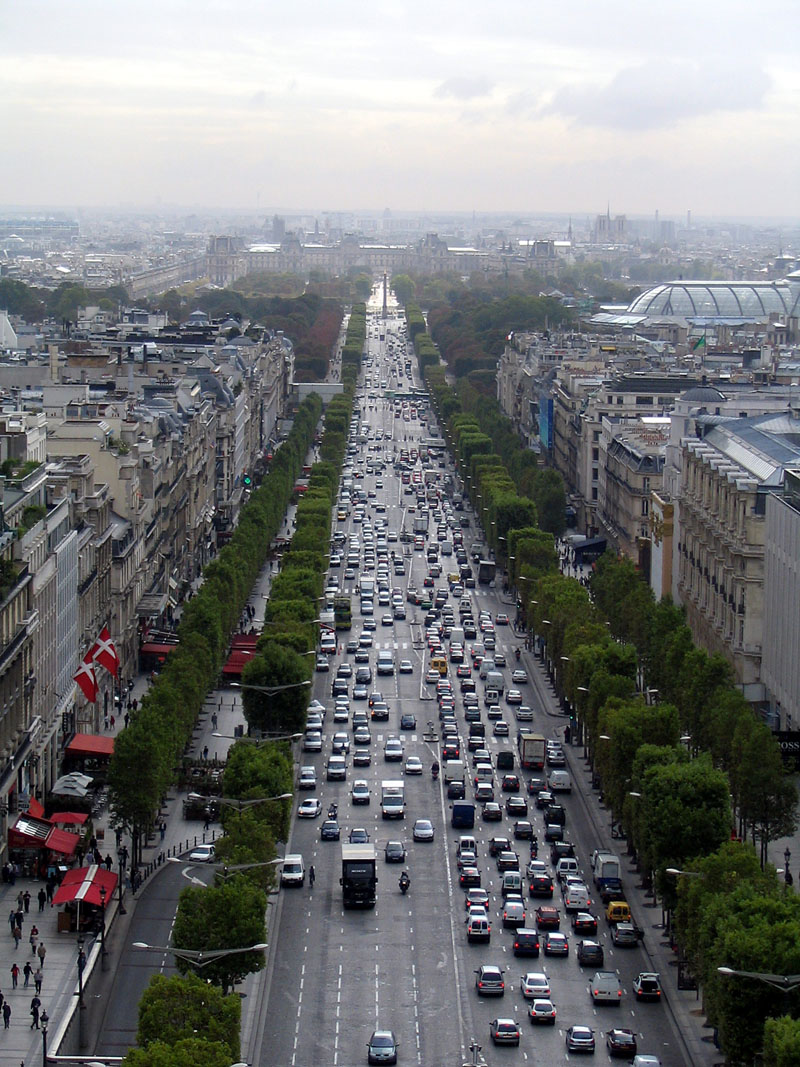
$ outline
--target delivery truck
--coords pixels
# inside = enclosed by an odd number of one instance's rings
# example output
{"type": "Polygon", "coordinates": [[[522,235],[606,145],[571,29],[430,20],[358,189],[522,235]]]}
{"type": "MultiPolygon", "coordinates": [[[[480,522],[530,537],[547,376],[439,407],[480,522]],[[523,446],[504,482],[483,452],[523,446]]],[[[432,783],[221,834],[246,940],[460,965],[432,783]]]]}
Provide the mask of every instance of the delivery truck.
{"type": "Polygon", "coordinates": [[[403,818],[405,812],[404,789],[404,780],[383,780],[381,784],[381,813],[383,819],[403,818]]]}
{"type": "Polygon", "coordinates": [[[376,902],[377,875],[376,870],[376,850],[373,844],[355,844],[343,843],[341,847],[342,855],[342,875],[340,879],[343,895],[343,904],[345,908],[361,907],[366,908],[373,907],[376,902]]]}
{"type": "Polygon", "coordinates": [[[520,756],[520,764],[524,769],[535,770],[542,770],[545,765],[545,757],[546,745],[544,737],[527,731],[521,731],[518,736],[518,745],[520,756]]]}

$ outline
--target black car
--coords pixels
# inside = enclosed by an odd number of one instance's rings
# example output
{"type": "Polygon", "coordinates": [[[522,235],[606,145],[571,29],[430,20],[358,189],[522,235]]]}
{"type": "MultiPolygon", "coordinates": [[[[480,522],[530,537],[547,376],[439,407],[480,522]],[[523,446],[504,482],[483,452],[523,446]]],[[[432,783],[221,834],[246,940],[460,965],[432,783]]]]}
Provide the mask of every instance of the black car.
{"type": "Polygon", "coordinates": [[[553,881],[549,875],[541,873],[536,873],[530,878],[529,887],[529,894],[532,897],[547,898],[552,898],[554,890],[553,881]]]}
{"type": "Polygon", "coordinates": [[[606,1033],[606,1045],[610,1056],[615,1057],[622,1057],[631,1059],[636,1055],[637,1049],[636,1037],[632,1031],[624,1028],[613,1028],[606,1033]]]}
{"type": "Polygon", "coordinates": [[[482,819],[487,822],[502,821],[503,814],[502,809],[498,803],[490,801],[484,805],[482,813],[482,819]]]}
{"type": "Polygon", "coordinates": [[[329,840],[339,841],[340,837],[340,828],[337,820],[333,819],[328,819],[323,822],[320,832],[320,837],[322,841],[329,840]]]}
{"type": "Polygon", "coordinates": [[[401,863],[405,862],[407,853],[405,846],[402,841],[395,841],[389,840],[384,848],[385,860],[388,863],[401,863]]]}
{"type": "Polygon", "coordinates": [[[515,932],[513,946],[513,952],[515,956],[527,956],[538,957],[540,952],[540,939],[538,931],[532,928],[518,927],[515,932]]]}
{"type": "Polygon", "coordinates": [[[508,815],[517,818],[527,818],[527,804],[523,796],[510,795],[506,801],[506,811],[508,815]]]}
{"type": "Polygon", "coordinates": [[[604,951],[603,947],[599,942],[592,940],[581,940],[577,946],[577,961],[580,966],[591,966],[597,968],[602,968],[604,963],[604,951]]]}
{"type": "Polygon", "coordinates": [[[464,799],[465,795],[465,785],[463,781],[452,781],[448,783],[447,794],[448,799],[464,799]]]}
{"type": "Polygon", "coordinates": [[[400,725],[400,730],[412,730],[416,729],[417,721],[415,715],[408,713],[401,714],[400,725]]]}
{"type": "Polygon", "coordinates": [[[573,843],[566,841],[560,840],[558,841],[553,841],[551,846],[550,855],[551,863],[556,864],[560,858],[574,857],[575,853],[573,843]]]}

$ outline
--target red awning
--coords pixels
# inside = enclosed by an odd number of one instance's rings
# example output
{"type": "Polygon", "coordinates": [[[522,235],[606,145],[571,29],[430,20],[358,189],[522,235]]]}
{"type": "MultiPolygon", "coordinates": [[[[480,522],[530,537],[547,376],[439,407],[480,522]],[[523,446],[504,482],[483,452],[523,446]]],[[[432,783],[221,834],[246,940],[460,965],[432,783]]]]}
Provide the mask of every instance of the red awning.
{"type": "Polygon", "coordinates": [[[46,846],[50,851],[67,855],[71,855],[74,851],[78,844],[80,839],[78,834],[58,829],[54,827],[48,836],[46,842],[46,846]]]}
{"type": "Polygon", "coordinates": [[[231,641],[231,650],[255,649],[261,634],[235,634],[231,641]]]}
{"type": "Polygon", "coordinates": [[[88,817],[87,813],[63,811],[57,811],[52,814],[49,821],[56,825],[81,825],[87,821],[88,817]]]}
{"type": "Polygon", "coordinates": [[[44,808],[40,802],[34,797],[30,797],[28,805],[28,813],[35,818],[44,818],[44,808]]]}
{"type": "Polygon", "coordinates": [[[147,642],[141,646],[140,655],[145,655],[166,656],[170,653],[178,648],[178,644],[162,644],[147,642]]]}
{"type": "Polygon", "coordinates": [[[223,668],[223,674],[241,676],[243,668],[253,657],[255,654],[253,650],[238,649],[231,652],[223,668]]]}
{"type": "Polygon", "coordinates": [[[9,829],[8,834],[9,848],[45,848],[53,852],[68,856],[72,854],[79,842],[79,838],[77,834],[57,829],[50,821],[36,818],[27,813],[19,816],[14,826],[9,829]]]}
{"type": "Polygon", "coordinates": [[[114,738],[101,735],[87,734],[76,734],[69,743],[65,751],[67,755],[88,756],[105,756],[109,757],[113,754],[114,746],[114,738]]]}
{"type": "Polygon", "coordinates": [[[69,870],[65,875],[53,899],[54,905],[76,901],[82,901],[97,906],[102,906],[101,887],[106,889],[106,902],[109,901],[116,887],[118,879],[117,875],[101,866],[93,865],[89,867],[69,870]]]}

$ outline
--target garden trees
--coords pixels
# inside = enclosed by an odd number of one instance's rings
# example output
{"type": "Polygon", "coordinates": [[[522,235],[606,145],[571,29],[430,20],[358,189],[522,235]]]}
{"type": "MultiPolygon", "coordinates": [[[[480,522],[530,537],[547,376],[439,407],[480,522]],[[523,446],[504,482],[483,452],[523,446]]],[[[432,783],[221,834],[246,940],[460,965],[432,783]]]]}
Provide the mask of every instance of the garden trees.
{"type": "Polygon", "coordinates": [[[168,977],[158,974],[153,976],[139,1003],[137,1041],[143,1047],[157,1041],[172,1047],[182,1040],[197,1038],[209,1042],[221,1042],[228,1051],[228,1063],[238,1059],[240,1054],[239,1029],[241,1013],[241,1002],[238,997],[224,996],[218,988],[209,984],[192,972],[183,977],[168,977]]]}

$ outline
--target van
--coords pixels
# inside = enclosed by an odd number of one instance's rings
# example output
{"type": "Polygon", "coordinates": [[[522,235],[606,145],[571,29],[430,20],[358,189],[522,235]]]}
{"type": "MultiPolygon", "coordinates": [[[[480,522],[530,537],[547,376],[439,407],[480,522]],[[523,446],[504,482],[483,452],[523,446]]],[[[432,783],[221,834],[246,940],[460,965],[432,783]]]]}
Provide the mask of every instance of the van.
{"type": "Polygon", "coordinates": [[[503,899],[509,895],[522,895],[523,884],[521,875],[519,871],[506,871],[503,873],[502,888],[502,893],[503,899]]]}
{"type": "Polygon", "coordinates": [[[471,852],[477,855],[477,842],[473,835],[461,835],[459,838],[456,851],[458,856],[460,856],[462,852],[471,852]]]}
{"type": "Polygon", "coordinates": [[[296,885],[303,886],[305,879],[305,871],[303,858],[301,854],[287,854],[284,858],[282,867],[281,878],[281,884],[287,886],[296,885]]]}
{"type": "Polygon", "coordinates": [[[446,676],[448,671],[447,660],[445,656],[437,655],[431,658],[430,663],[431,670],[436,670],[442,676],[446,676]]]}
{"type": "Polygon", "coordinates": [[[489,943],[491,936],[491,926],[486,913],[485,909],[475,909],[468,915],[467,930],[467,938],[468,942],[484,942],[489,943]]]}
{"type": "Polygon", "coordinates": [[[556,875],[560,883],[563,883],[568,875],[579,875],[578,863],[577,859],[573,857],[563,857],[556,863],[556,875]]]}
{"type": "Polygon", "coordinates": [[[571,792],[571,780],[569,772],[565,770],[551,770],[549,775],[548,782],[550,791],[554,793],[559,792],[571,792]]]}
{"type": "Polygon", "coordinates": [[[328,781],[341,780],[346,779],[346,761],[344,756],[338,755],[331,755],[328,760],[326,775],[328,781]]]}
{"type": "Polygon", "coordinates": [[[377,667],[377,675],[393,675],[395,670],[394,655],[392,651],[388,649],[383,649],[378,652],[377,667]]]}
{"type": "Polygon", "coordinates": [[[500,704],[500,696],[499,691],[493,688],[492,689],[486,688],[484,695],[484,706],[489,707],[500,704]]]}
{"type": "Polygon", "coordinates": [[[630,908],[627,902],[616,900],[609,902],[606,911],[606,918],[609,924],[613,925],[617,923],[631,923],[631,915],[630,908]]]}
{"type": "Polygon", "coordinates": [[[478,763],[474,770],[474,781],[475,785],[484,782],[493,782],[493,770],[490,763],[478,763]]]}
{"type": "Polygon", "coordinates": [[[469,737],[476,737],[485,738],[486,734],[486,727],[484,723],[475,721],[477,722],[471,722],[469,728],[469,737]]]}
{"type": "Polygon", "coordinates": [[[504,691],[504,678],[502,672],[495,670],[489,670],[486,675],[486,685],[496,690],[501,696],[504,691]]]}
{"type": "Polygon", "coordinates": [[[507,750],[502,750],[498,752],[496,759],[496,763],[498,771],[513,771],[515,764],[514,754],[513,751],[507,750]]]}
{"type": "Polygon", "coordinates": [[[581,911],[588,910],[591,906],[591,900],[588,889],[585,885],[575,885],[568,887],[564,895],[564,907],[567,912],[581,911]]]}

